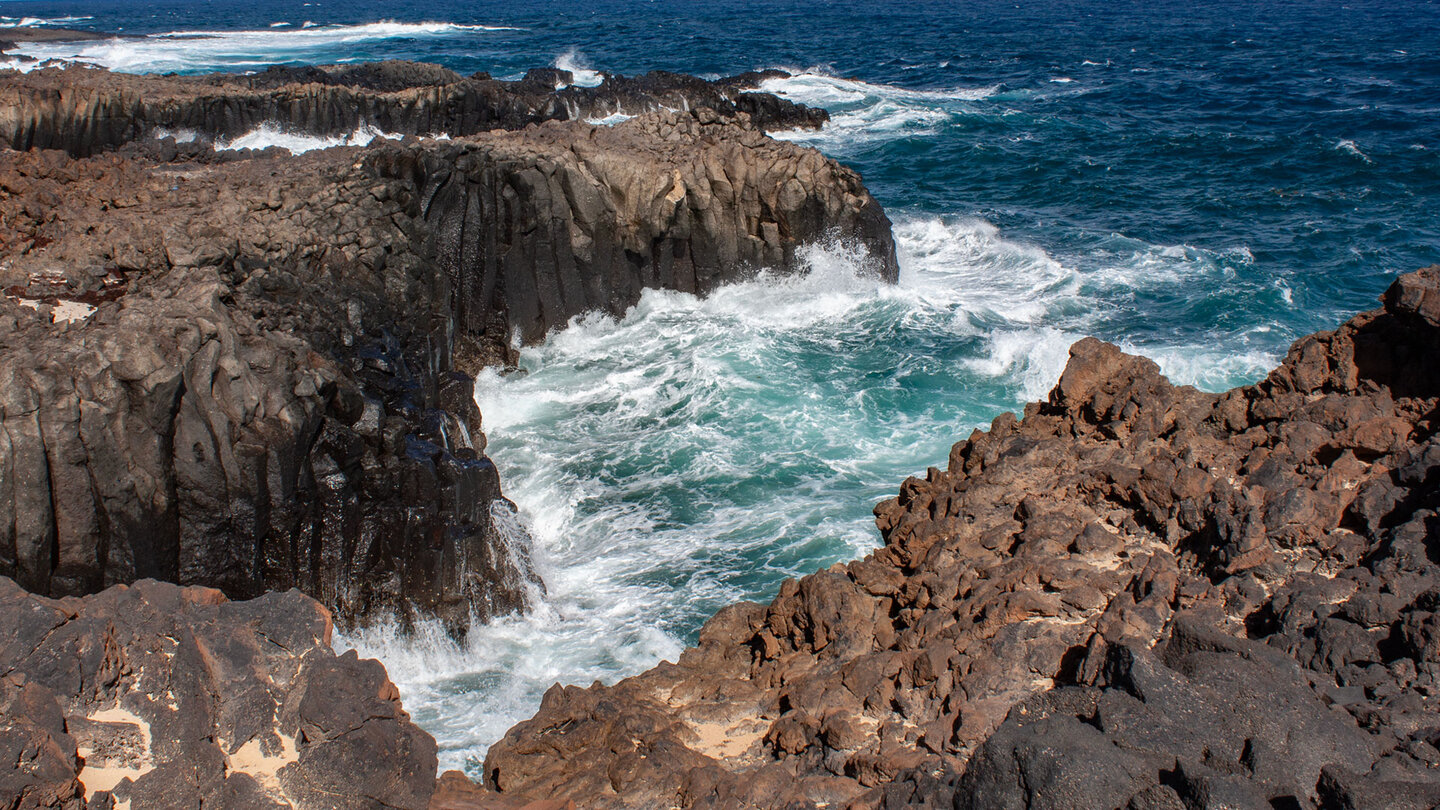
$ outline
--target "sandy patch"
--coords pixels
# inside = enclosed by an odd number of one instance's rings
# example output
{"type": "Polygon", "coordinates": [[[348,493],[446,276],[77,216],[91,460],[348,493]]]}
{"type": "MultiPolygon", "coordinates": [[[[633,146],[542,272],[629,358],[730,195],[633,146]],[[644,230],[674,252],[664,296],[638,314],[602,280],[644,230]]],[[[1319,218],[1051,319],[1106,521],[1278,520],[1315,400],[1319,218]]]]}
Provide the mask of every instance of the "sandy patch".
{"type": "MultiPolygon", "coordinates": [[[[95,307],[81,302],[62,300],[52,308],[52,322],[57,323],[83,320],[95,312],[95,307]]],[[[41,309],[42,301],[19,297],[14,299],[18,304],[37,310],[41,309]]]]}
{"type": "Polygon", "coordinates": [[[699,744],[691,747],[699,753],[722,760],[729,760],[737,758],[744,754],[753,744],[762,739],[768,727],[766,723],[758,718],[748,718],[732,724],[717,722],[692,722],[686,723],[699,739],[699,744]]]}
{"type": "Polygon", "coordinates": [[[251,739],[233,753],[226,755],[227,772],[240,772],[250,775],[269,792],[275,795],[283,794],[277,773],[284,767],[298,761],[298,750],[294,738],[277,732],[280,743],[279,751],[267,754],[260,738],[251,739]]]}
{"type": "Polygon", "coordinates": [[[127,709],[118,706],[89,713],[84,719],[101,727],[92,727],[77,744],[77,751],[84,761],[78,777],[84,788],[87,803],[97,792],[113,790],[123,779],[137,780],[155,768],[151,749],[152,737],[149,723],[127,709]]]}

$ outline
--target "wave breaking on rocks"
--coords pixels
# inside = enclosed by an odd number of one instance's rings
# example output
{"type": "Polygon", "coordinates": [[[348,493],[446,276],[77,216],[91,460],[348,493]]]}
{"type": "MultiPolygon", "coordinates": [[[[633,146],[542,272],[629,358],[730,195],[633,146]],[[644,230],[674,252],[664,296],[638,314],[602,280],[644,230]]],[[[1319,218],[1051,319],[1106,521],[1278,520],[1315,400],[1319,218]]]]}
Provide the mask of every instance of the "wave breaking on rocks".
{"type": "Polygon", "coordinates": [[[552,688],[538,713],[489,749],[483,784],[501,797],[570,799],[582,807],[1375,807],[1429,807],[1440,800],[1436,723],[1440,668],[1436,628],[1440,573],[1437,407],[1440,403],[1440,271],[1440,266],[1401,277],[1384,296],[1385,307],[1297,342],[1283,364],[1260,383],[1217,395],[1171,385],[1152,362],[1091,338],[1079,342],[1049,398],[954,445],[947,468],[904,483],[899,496],[875,507],[885,547],[864,559],[785,583],[769,606],[743,602],[718,612],[679,660],[610,686],[552,688]]]}
{"type": "Polygon", "coordinates": [[[783,583],[771,604],[739,603],[719,611],[679,659],[612,686],[553,687],[536,713],[488,751],[479,785],[452,771],[435,782],[435,741],[411,723],[381,666],[329,650],[331,624],[438,616],[453,632],[523,606],[537,588],[474,403],[474,374],[587,311],[623,312],[648,287],[703,293],[760,268],[795,273],[803,244],[837,236],[859,246],[880,278],[898,274],[889,220],[855,174],[814,151],[767,138],[766,127],[818,124],[824,114],[742,89],[763,76],[711,82],[662,74],[577,88],[557,69],[508,84],[427,65],[284,68],[248,77],[126,77],[80,68],[0,75],[0,136],[15,150],[0,154],[0,748],[0,805],[23,807],[541,808],[1434,807],[1440,790],[1440,265],[1399,277],[1376,310],[1298,342],[1265,381],[1217,395],[1172,385],[1153,362],[1094,339],[1080,340],[1050,396],[955,444],[948,461],[874,508],[883,547],[866,558],[783,583]],[[266,122],[326,138],[369,126],[408,137],[301,154],[213,148],[266,122]],[[578,119],[621,114],[631,119],[602,127],[578,119]],[[159,131],[200,133],[186,143],[159,131]]]}
{"type": "MultiPolygon", "coordinates": [[[[513,340],[534,341],[586,311],[621,313],[648,287],[702,293],[761,268],[794,273],[800,244],[834,236],[852,240],[872,256],[877,274],[893,279],[897,271],[889,221],[855,174],[813,151],[768,139],[744,110],[692,104],[689,112],[652,112],[612,127],[533,119],[531,87],[486,86],[526,112],[516,126],[465,135],[458,124],[425,118],[424,131],[455,124],[455,136],[290,155],[280,150],[215,152],[207,143],[139,138],[150,124],[202,126],[213,137],[250,122],[234,112],[230,80],[125,77],[75,68],[1,77],[6,92],[50,106],[34,117],[6,101],[10,137],[69,150],[9,152],[0,167],[0,329],[6,336],[0,362],[0,571],[36,594],[72,596],[144,577],[219,588],[235,599],[296,586],[327,604],[346,627],[376,615],[442,618],[458,636],[470,623],[521,608],[538,579],[495,528],[493,507],[505,504],[472,394],[476,371],[513,360],[513,340]],[[155,118],[126,92],[170,112],[185,106],[150,90],[186,86],[199,120],[155,118]],[[111,101],[94,101],[92,84],[103,85],[111,101]],[[75,157],[120,144],[117,152],[75,157]]],[[[247,82],[244,98],[268,105],[264,117],[307,97],[326,110],[355,110],[326,94],[435,79],[438,67],[394,64],[351,68],[330,84],[294,84],[293,70],[247,82]]],[[[714,84],[686,78],[670,91],[684,93],[714,84]]]]}

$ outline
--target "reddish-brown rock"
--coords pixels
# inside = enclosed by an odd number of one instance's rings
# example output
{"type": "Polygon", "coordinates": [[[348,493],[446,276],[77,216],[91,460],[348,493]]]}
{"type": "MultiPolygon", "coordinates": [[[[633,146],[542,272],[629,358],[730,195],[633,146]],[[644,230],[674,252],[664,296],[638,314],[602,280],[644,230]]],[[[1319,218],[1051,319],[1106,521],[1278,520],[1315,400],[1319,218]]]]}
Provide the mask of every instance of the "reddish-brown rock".
{"type": "Polygon", "coordinates": [[[0,782],[0,807],[82,809],[120,805],[136,810],[203,807],[385,810],[426,810],[435,786],[435,740],[411,723],[380,663],[348,654],[336,657],[330,648],[331,620],[324,607],[297,592],[274,593],[246,602],[229,602],[217,590],[148,581],[111,588],[90,597],[54,600],[25,593],[9,579],[0,577],[0,782]]]}
{"type": "Polygon", "coordinates": [[[571,798],[581,807],[1309,807],[1428,807],[1440,799],[1440,621],[1440,320],[1434,317],[1439,266],[1401,277],[1384,297],[1386,307],[1297,342],[1283,364],[1261,383],[1217,395],[1171,385],[1153,363],[1091,338],[1078,343],[1049,401],[1028,405],[1023,420],[1006,413],[953,448],[947,470],[931,469],[874,510],[885,546],[864,559],[783,584],[771,605],[737,604],[716,615],[678,661],[610,686],[552,688],[538,713],[491,748],[484,765],[484,786],[502,797],[571,798]]]}

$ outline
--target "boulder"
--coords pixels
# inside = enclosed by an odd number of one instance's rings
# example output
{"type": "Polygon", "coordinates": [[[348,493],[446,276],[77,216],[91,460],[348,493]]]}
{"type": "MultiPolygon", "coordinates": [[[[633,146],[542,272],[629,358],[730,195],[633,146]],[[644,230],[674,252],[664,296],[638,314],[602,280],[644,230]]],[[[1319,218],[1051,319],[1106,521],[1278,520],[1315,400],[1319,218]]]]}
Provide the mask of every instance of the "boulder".
{"type": "Polygon", "coordinates": [[[247,602],[230,602],[217,590],[144,580],[86,597],[55,600],[26,593],[7,577],[0,580],[0,738],[6,769],[0,769],[0,805],[21,808],[192,808],[209,805],[237,808],[332,808],[426,810],[435,788],[436,742],[412,723],[379,662],[330,650],[331,620],[323,606],[295,591],[269,594],[247,602]]]}

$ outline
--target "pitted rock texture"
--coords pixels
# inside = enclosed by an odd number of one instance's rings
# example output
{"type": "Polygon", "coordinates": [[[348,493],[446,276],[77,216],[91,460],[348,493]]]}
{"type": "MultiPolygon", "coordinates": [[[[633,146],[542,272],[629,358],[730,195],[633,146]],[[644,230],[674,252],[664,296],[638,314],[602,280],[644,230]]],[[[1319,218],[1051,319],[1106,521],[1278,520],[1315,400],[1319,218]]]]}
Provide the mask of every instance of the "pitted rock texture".
{"type": "Polygon", "coordinates": [[[1079,342],[1051,396],[954,445],[948,467],[905,482],[898,497],[875,507],[885,546],[862,560],[785,583],[771,605],[740,603],[719,612],[680,659],[610,687],[554,687],[535,717],[514,727],[485,758],[483,785],[500,799],[573,799],[579,807],[906,807],[1007,808],[1432,807],[1440,796],[1440,402],[1440,271],[1440,265],[1399,278],[1383,298],[1386,307],[1297,342],[1282,365],[1261,383],[1217,395],[1169,384],[1153,363],[1091,338],[1079,342]]]}
{"type": "Polygon", "coordinates": [[[135,810],[203,807],[426,810],[435,787],[436,748],[433,739],[411,723],[380,663],[348,653],[338,657],[330,650],[330,616],[319,604],[295,591],[269,594],[248,602],[229,602],[217,590],[143,581],[83,598],[48,599],[23,592],[11,579],[0,577],[0,762],[0,807],[66,809],[125,807],[135,810]]]}
{"type": "Polygon", "coordinates": [[[704,293],[765,266],[781,273],[804,269],[797,246],[830,238],[851,239],[870,252],[877,272],[893,280],[897,270],[888,219],[854,174],[811,150],[771,140],[752,127],[702,108],[691,113],[655,113],[610,128],[560,122],[445,141],[386,142],[299,155],[226,153],[152,142],[84,160],[57,151],[0,154],[0,569],[42,595],[81,594],[142,577],[218,587],[236,599],[296,586],[330,606],[344,626],[379,615],[441,618],[459,635],[471,621],[515,610],[537,584],[484,441],[472,380],[480,367],[512,361],[514,335],[533,341],[588,310],[622,313],[649,286],[704,293]]]}
{"type": "Polygon", "coordinates": [[[748,92],[765,79],[786,74],[771,70],[712,81],[659,71],[632,78],[607,74],[599,87],[573,87],[570,71],[537,68],[517,82],[497,81],[482,73],[466,78],[437,65],[402,61],[315,67],[277,67],[252,75],[217,74],[194,77],[126,75],[80,66],[42,69],[26,74],[0,71],[0,143],[15,149],[61,149],[74,156],[88,156],[135,141],[188,131],[209,139],[233,138],[263,125],[314,135],[342,135],[367,125],[395,135],[468,135],[495,129],[517,130],[540,122],[706,107],[725,119],[743,118],[764,129],[819,128],[829,115],[766,93],[748,92]]]}

